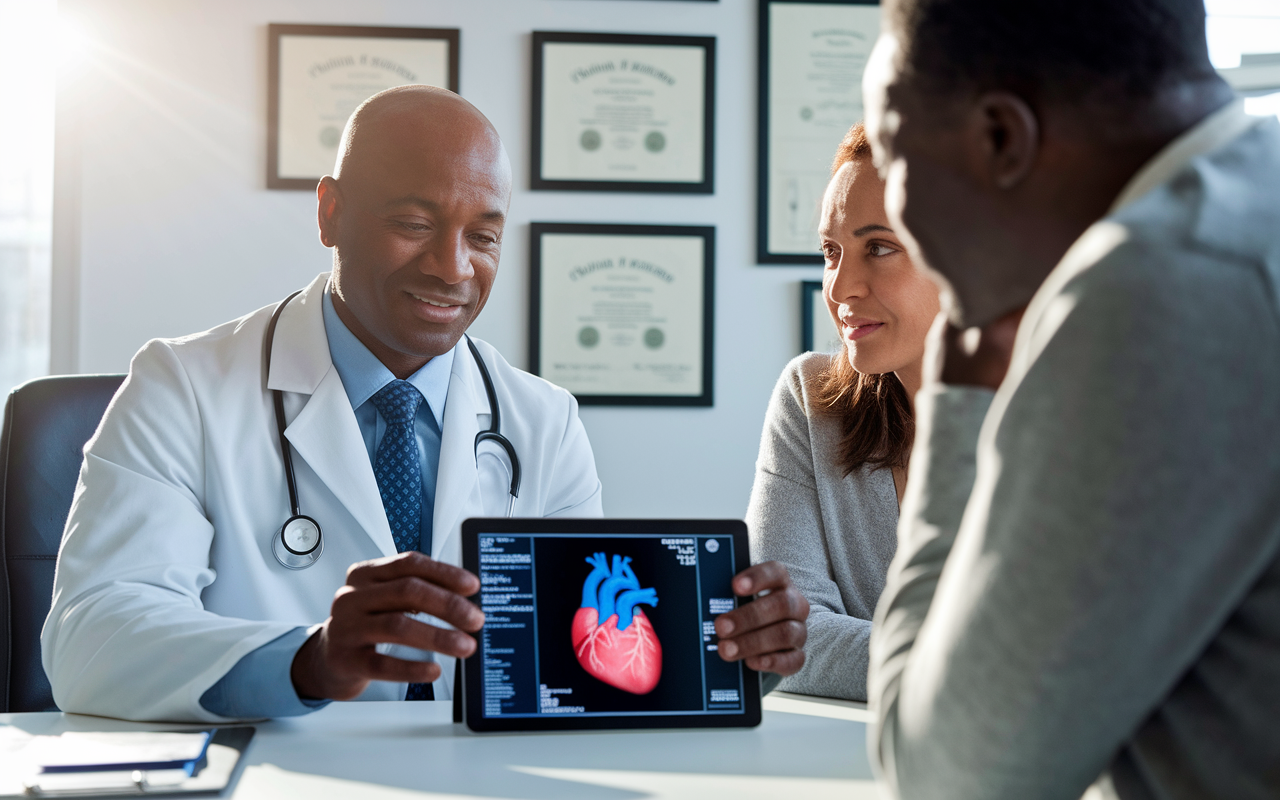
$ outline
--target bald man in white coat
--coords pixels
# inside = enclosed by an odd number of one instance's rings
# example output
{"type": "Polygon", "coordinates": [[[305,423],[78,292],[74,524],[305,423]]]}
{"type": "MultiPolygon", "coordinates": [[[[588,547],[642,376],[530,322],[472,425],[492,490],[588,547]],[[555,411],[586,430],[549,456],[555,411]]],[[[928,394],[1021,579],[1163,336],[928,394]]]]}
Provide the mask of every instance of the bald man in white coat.
{"type": "MultiPolygon", "coordinates": [[[[511,167],[495,129],[472,105],[445,90],[411,85],[369,99],[349,121],[334,175],[322,179],[317,189],[320,240],[334,250],[334,266],[291,299],[203,333],[144,345],[89,445],[59,555],[52,607],[42,635],[43,663],[60,709],[130,719],[208,721],[303,714],[334,700],[450,699],[454,659],[472,654],[484,616],[467,598],[479,590],[479,579],[459,566],[461,521],[507,512],[512,461],[495,444],[475,442],[501,410],[501,431],[513,445],[523,469],[516,516],[601,516],[601,490],[590,446],[570,393],[512,367],[490,345],[463,336],[484,305],[496,276],[511,188],[511,167]],[[301,511],[322,526],[323,552],[313,565],[291,570],[273,552],[273,540],[292,511],[283,458],[292,455],[301,511]],[[278,391],[284,402],[283,450],[272,401],[278,391]],[[498,408],[487,397],[481,367],[491,375],[498,408]],[[267,348],[269,323],[279,307],[273,343],[267,348]]],[[[771,589],[769,596],[721,617],[723,657],[782,674],[801,668],[806,606],[780,565],[765,563],[736,576],[740,595],[771,589]]]]}

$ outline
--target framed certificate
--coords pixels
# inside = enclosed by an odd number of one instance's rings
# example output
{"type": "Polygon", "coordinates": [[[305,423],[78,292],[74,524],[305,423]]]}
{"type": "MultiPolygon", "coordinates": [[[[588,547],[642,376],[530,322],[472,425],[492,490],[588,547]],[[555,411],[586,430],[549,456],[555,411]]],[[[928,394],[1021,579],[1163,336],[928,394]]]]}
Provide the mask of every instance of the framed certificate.
{"type": "Polygon", "coordinates": [[[759,0],[759,102],[757,262],[763,264],[818,264],[822,262],[816,234],[821,201],[838,144],[851,126],[863,118],[861,82],[867,59],[880,30],[880,9],[874,0],[759,0]]]}
{"type": "Polygon", "coordinates": [[[800,285],[801,313],[801,352],[836,352],[844,347],[824,299],[822,281],[802,281],[800,285]]]}
{"type": "Polygon", "coordinates": [[[570,390],[583,405],[641,405],[712,406],[713,398],[714,227],[532,223],[531,251],[530,371],[570,390]]]}
{"type": "Polygon", "coordinates": [[[689,193],[713,194],[714,91],[715,37],[533,32],[531,187],[535,190],[689,193]]]}
{"type": "Polygon", "coordinates": [[[322,176],[332,173],[343,128],[350,114],[367,98],[387,88],[408,84],[426,84],[458,91],[459,29],[269,24],[269,48],[267,188],[313,190],[322,176]]]}

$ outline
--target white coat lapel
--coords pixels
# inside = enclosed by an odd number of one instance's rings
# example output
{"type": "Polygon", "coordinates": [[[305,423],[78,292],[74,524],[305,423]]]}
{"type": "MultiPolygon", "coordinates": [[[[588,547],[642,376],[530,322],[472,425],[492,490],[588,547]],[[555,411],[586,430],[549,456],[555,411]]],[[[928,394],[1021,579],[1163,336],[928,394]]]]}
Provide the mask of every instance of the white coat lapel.
{"type": "Polygon", "coordinates": [[[456,346],[445,409],[433,517],[432,558],[458,563],[457,558],[449,559],[450,548],[457,549],[455,538],[461,519],[482,514],[479,480],[474,453],[474,442],[479,429],[477,414],[489,409],[479,401],[473,383],[475,370],[472,356],[464,339],[456,346]]]}
{"type": "Polygon", "coordinates": [[[288,393],[304,394],[302,407],[287,426],[285,433],[297,453],[347,510],[384,555],[394,555],[396,551],[370,461],[345,389],[330,356],[321,308],[321,300],[328,276],[322,274],[282,312],[276,331],[268,387],[286,392],[286,412],[297,403],[288,393]]]}
{"type": "Polygon", "coordinates": [[[286,429],[286,435],[297,451],[325,485],[347,509],[385,556],[396,555],[396,550],[374,473],[347,394],[336,369],[330,369],[307,403],[286,429]]]}

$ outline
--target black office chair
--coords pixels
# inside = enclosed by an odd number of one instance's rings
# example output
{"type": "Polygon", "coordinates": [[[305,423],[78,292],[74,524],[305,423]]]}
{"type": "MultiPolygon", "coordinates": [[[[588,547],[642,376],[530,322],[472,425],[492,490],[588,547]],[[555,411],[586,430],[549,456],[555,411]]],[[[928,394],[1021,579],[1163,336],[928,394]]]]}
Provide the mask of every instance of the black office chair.
{"type": "Polygon", "coordinates": [[[83,447],[96,429],[107,406],[124,379],[123,375],[52,376],[27,382],[8,395],[0,440],[0,712],[57,711],[41,660],[40,633],[51,604],[56,557],[83,458],[83,447]]]}

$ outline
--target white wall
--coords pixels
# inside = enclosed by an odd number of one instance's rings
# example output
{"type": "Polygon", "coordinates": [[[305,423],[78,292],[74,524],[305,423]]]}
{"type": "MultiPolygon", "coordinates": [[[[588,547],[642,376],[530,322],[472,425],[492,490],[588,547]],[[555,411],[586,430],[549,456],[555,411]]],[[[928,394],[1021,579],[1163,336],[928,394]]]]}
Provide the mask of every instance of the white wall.
{"type": "Polygon", "coordinates": [[[498,283],[473,332],[493,343],[517,366],[527,363],[528,222],[541,221],[709,224],[717,226],[715,406],[709,409],[585,408],[581,413],[595,449],[609,516],[742,516],[748,497],[764,410],[777,374],[799,348],[798,281],[819,276],[817,268],[755,266],[756,0],[722,0],[714,3],[617,0],[62,0],[61,8],[95,44],[89,58],[60,90],[55,238],[55,371],[124,371],[132,354],[146,340],[202,330],[277,300],[329,267],[330,253],[318,243],[312,193],[265,190],[267,22],[404,25],[461,28],[461,92],[491,118],[509,147],[517,182],[498,283]],[[678,196],[543,192],[528,191],[530,31],[534,29],[693,34],[717,36],[716,195],[678,196]]]}

